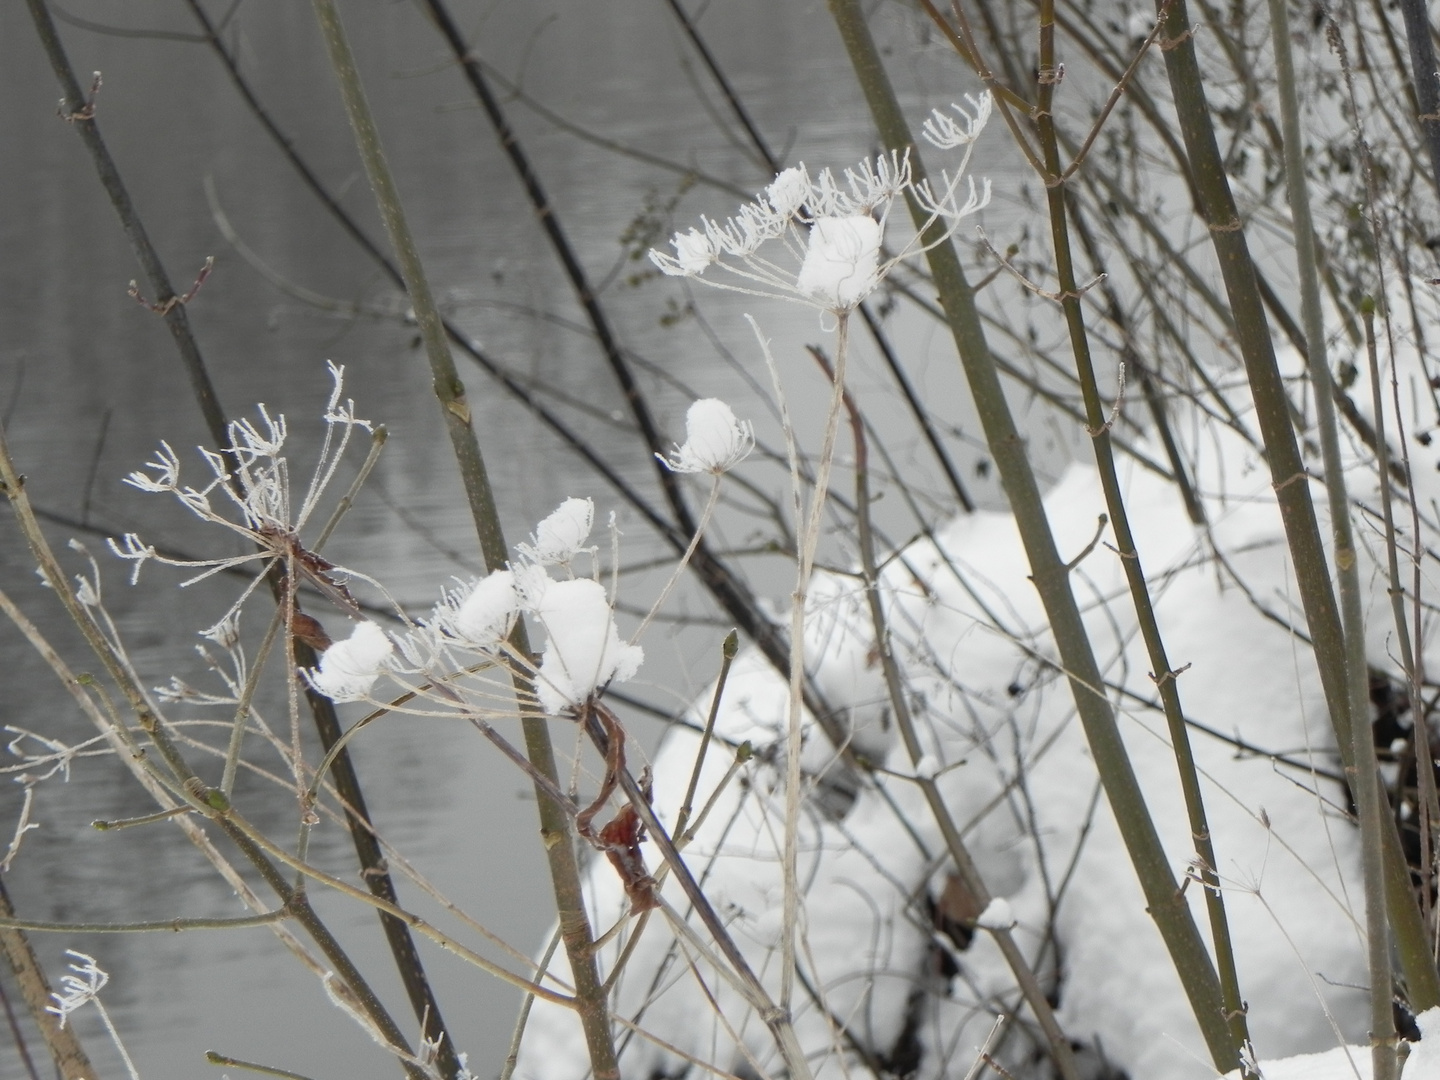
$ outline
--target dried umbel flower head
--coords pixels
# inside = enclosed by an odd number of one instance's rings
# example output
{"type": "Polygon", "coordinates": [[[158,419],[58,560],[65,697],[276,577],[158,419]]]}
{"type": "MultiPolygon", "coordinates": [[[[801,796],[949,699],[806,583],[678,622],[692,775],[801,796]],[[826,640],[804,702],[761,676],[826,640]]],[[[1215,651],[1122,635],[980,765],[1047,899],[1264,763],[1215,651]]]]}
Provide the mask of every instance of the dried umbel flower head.
{"type": "Polygon", "coordinates": [[[742,461],[754,447],[753,426],[747,421],[739,421],[728,405],[719,399],[710,398],[695,401],[687,411],[686,422],[687,437],[685,443],[677,446],[671,457],[659,459],[674,472],[721,474],[742,461]]]}
{"type": "Polygon", "coordinates": [[[926,137],[944,150],[965,146],[965,158],[953,176],[943,172],[939,195],[926,183],[913,181],[909,156],[894,153],[863,161],[837,178],[828,168],[812,179],[803,164],[780,172],[766,190],[723,223],[702,217],[700,227],[676,233],[671,241],[674,254],[651,249],[649,258],[666,275],[693,278],[718,287],[801,302],[837,314],[851,310],[871,292],[895,263],[919,248],[914,240],[895,258],[881,263],[880,250],[891,207],[898,198],[912,197],[932,218],[948,225],[941,238],[927,238],[929,245],[947,240],[962,219],[982,209],[990,199],[989,181],[978,187],[970,179],[965,200],[957,199],[969,152],[990,114],[991,99],[988,93],[970,99],[970,109],[953,106],[958,119],[937,112],[925,127],[926,137]],[[801,265],[792,273],[759,253],[772,239],[781,241],[801,265]],[[744,281],[744,285],[704,276],[713,265],[744,281]]]}
{"type": "MultiPolygon", "coordinates": [[[[539,705],[552,716],[580,706],[613,681],[625,681],[635,674],[643,659],[643,650],[620,640],[611,600],[598,582],[587,578],[553,579],[547,566],[560,564],[563,573],[589,537],[595,508],[589,499],[569,498],[538,524],[531,543],[516,545],[517,558],[507,567],[447,593],[423,626],[397,639],[409,669],[431,673],[455,670],[458,652],[472,652],[504,665],[517,664],[532,676],[539,705]],[[547,638],[539,666],[507,646],[507,638],[521,615],[533,617],[547,638]]],[[[451,692],[439,696],[451,705],[469,691],[442,674],[451,692]]],[[[377,655],[373,661],[377,675],[388,659],[377,655]]]]}
{"type": "MultiPolygon", "coordinates": [[[[272,415],[263,404],[258,406],[259,422],[239,419],[228,426],[229,445],[216,450],[198,448],[210,474],[201,488],[182,482],[180,458],[168,443],[162,442],[155,459],[126,478],[126,483],[144,492],[170,495],[194,515],[244,538],[254,549],[245,554],[224,558],[189,560],[167,557],[132,533],[108,543],[115,554],[133,563],[132,585],[146,561],[201,570],[180,584],[186,586],[233,567],[257,560],[278,561],[287,576],[292,570],[346,611],[356,615],[360,612],[344,581],[351,576],[374,582],[360,574],[335,566],[301,544],[300,535],[320,503],[337,470],[355,428],[376,433],[369,421],[357,417],[352,400],[343,398],[343,367],[329,364],[333,388],[324,412],[325,436],[309,482],[297,508],[293,508],[289,461],[284,450],[288,432],[284,415],[272,415]]],[[[258,576],[211,629],[218,629],[237,612],[262,578],[258,576]]]]}

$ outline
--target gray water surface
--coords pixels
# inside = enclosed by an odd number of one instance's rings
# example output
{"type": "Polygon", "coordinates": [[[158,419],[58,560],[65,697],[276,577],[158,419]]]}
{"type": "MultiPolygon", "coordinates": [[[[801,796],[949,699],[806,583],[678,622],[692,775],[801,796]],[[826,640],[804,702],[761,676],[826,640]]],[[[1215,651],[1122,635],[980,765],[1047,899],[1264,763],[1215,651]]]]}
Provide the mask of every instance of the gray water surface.
{"type": "MultiPolygon", "coordinates": [[[[174,39],[199,29],[179,0],[66,0],[65,12],[127,33],[60,25],[77,72],[103,71],[98,122],[177,288],[214,255],[217,267],[188,310],[227,416],[247,415],[260,400],[289,417],[295,475],[306,476],[318,442],[328,359],[346,366],[347,394],[391,435],[378,469],[326,555],[379,577],[409,610],[423,614],[448,579],[480,570],[474,535],[421,353],[394,289],[300,183],[203,43],[174,39]],[[207,180],[237,233],[276,278],[370,314],[320,309],[271,282],[224,240],[206,194],[207,180]]],[[[151,566],[134,589],[102,538],[138,528],[152,542],[199,553],[235,553],[235,542],[120,482],[166,438],[200,478],[194,445],[208,441],[164,324],[125,295],[138,267],[76,135],[56,115],[57,88],[23,4],[0,6],[0,411],[35,505],[78,524],[47,526],[55,545],[78,536],[99,560],[108,607],[146,683],[207,677],[193,646],[243,585],[222,576],[180,593],[181,572],[151,566]]],[[[564,397],[555,406],[627,479],[659,504],[652,463],[626,422],[622,399],[486,120],[416,6],[372,0],[341,5],[433,285],[446,310],[500,363],[564,397]]],[[[54,980],[67,947],[93,953],[113,979],[102,997],[145,1080],[219,1075],[202,1057],[207,1048],[325,1080],[396,1072],[265,929],[156,935],[36,934],[33,939],[54,980]]],[[[810,389],[792,403],[803,431],[818,423],[824,391],[799,345],[825,336],[813,312],[765,301],[704,297],[706,326],[661,321],[686,296],[666,281],[630,288],[621,233],[643,210],[677,198],[680,176],[574,137],[507,97],[511,117],[626,345],[660,365],[644,381],[664,430],[681,439],[689,392],[726,396],[777,446],[775,424],[746,381],[765,378],[740,311],[760,316],[786,371],[810,389]],[[711,333],[738,357],[744,376],[715,349],[711,333]]],[[[753,192],[769,180],[710,119],[723,104],[667,9],[655,0],[537,3],[454,4],[483,59],[575,125],[753,192]]],[[[433,719],[378,724],[354,748],[377,827],[453,900],[526,953],[543,941],[553,915],[527,781],[471,730],[433,719]]],[[[33,831],[4,880],[20,913],[33,919],[108,921],[241,913],[230,891],[171,825],[98,833],[89,822],[146,813],[148,800],[112,758],[93,757],[38,788],[33,831]]],[[[869,122],[823,4],[745,0],[707,7],[700,26],[761,128],[788,160],[843,166],[872,149],[869,122]]],[[[372,237],[382,235],[308,4],[256,0],[236,5],[224,36],[266,107],[372,237]]],[[[664,553],[643,521],[490,380],[461,357],[479,433],[512,543],[567,495],[594,495],[600,521],[615,509],[627,561],[664,553]]],[[[426,946],[447,1021],[480,1076],[497,1072],[520,998],[510,987],[426,946]]],[[[0,628],[5,723],[74,742],[91,732],[35,654],[9,625],[0,628]]],[[[724,623],[680,633],[666,624],[651,632],[637,694],[675,708],[712,678],[724,623]]],[[[32,575],[33,563],[8,516],[0,525],[0,581],[81,671],[95,664],[32,575]]],[[[909,57],[895,75],[911,102],[974,89],[899,10],[881,9],[877,28],[909,57]]],[[[920,323],[896,329],[918,384],[954,426],[971,422],[945,337],[920,323]]],[[[316,900],[406,1026],[414,1029],[369,911],[316,890],[316,900]]],[[[293,799],[258,777],[243,778],[238,797],[244,812],[288,842],[296,815],[293,799]]],[[[899,465],[946,510],[933,465],[910,432],[896,439],[899,465]]],[[[700,184],[678,199],[676,222],[734,211],[736,195],[700,184]]],[[[356,881],[348,836],[330,823],[315,837],[314,861],[356,881]]],[[[873,386],[876,416],[900,416],[892,386],[857,352],[856,385],[873,386]]],[[[105,1077],[122,1073],[89,1009],[77,1024],[105,1077]]],[[[779,597],[788,589],[784,559],[746,563],[758,592],[779,597]]],[[[949,439],[982,501],[996,503],[993,482],[969,472],[975,452],[949,439]]],[[[0,1078],[25,1075],[7,1029],[0,1028],[0,1078]]],[[[722,515],[720,536],[742,547],[757,524],[722,515]]],[[[659,724],[631,714],[636,741],[653,746],[659,724]]],[[[18,788],[3,793],[5,839],[19,810],[18,788]]],[[[701,596],[686,593],[671,608],[714,616],[701,596]]],[[[273,724],[286,728],[282,694],[261,701],[273,724]]],[[[630,578],[642,606],[662,577],[630,578]]],[[[269,615],[254,603],[245,628],[256,635],[269,615]]],[[[402,883],[402,897],[430,916],[434,910],[402,883]]]]}

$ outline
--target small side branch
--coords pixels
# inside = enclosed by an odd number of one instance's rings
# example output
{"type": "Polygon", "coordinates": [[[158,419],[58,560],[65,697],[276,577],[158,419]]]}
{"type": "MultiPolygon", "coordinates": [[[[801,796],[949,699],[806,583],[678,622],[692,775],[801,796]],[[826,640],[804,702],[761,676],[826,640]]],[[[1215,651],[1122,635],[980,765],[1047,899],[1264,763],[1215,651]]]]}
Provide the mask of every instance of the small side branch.
{"type": "Polygon", "coordinates": [[[215,260],[213,256],[208,256],[190,289],[182,295],[173,295],[159,302],[151,302],[142,295],[137,281],[132,279],[126,293],[139,304],[154,313],[163,316],[168,314],[178,305],[188,304],[197,294],[212,272],[215,260]]]}

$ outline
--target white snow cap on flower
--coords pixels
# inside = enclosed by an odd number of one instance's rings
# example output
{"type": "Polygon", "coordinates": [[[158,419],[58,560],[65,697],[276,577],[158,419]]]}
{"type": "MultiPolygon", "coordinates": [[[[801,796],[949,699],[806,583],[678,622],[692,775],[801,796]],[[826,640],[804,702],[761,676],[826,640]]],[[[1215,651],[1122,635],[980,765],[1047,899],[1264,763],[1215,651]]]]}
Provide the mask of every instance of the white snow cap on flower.
{"type": "Polygon", "coordinates": [[[594,515],[594,505],[592,500],[572,497],[567,499],[537,526],[533,545],[517,545],[523,554],[541,564],[568,564],[580,550],[590,533],[594,515]]]}
{"type": "Polygon", "coordinates": [[[614,681],[626,681],[636,673],[645,655],[640,647],[620,642],[606,591],[598,582],[586,578],[551,583],[539,598],[533,610],[547,630],[548,640],[536,683],[538,697],[545,712],[554,716],[566,707],[582,704],[596,689],[614,681]]]}
{"type": "Polygon", "coordinates": [[[538,611],[541,600],[550,587],[554,584],[544,566],[531,562],[522,561],[511,566],[515,588],[520,605],[524,610],[533,612],[538,611]]]}
{"type": "Polygon", "coordinates": [[[765,199],[773,210],[782,217],[788,218],[794,216],[811,196],[811,182],[803,164],[787,169],[778,174],[773,182],[766,188],[765,199]]]}
{"type": "Polygon", "coordinates": [[[853,308],[878,284],[878,275],[881,226],[867,214],[842,217],[820,217],[813,223],[805,256],[796,281],[796,290],[824,307],[838,311],[853,308]]]}
{"type": "Polygon", "coordinates": [[[373,622],[366,621],[358,624],[348,639],[332,644],[321,656],[320,667],[308,673],[311,684],[319,692],[337,702],[360,700],[366,697],[393,654],[393,644],[383,630],[373,622]]]}
{"type": "Polygon", "coordinates": [[[659,458],[673,472],[690,473],[708,472],[717,475],[730,469],[746,457],[754,447],[753,426],[747,421],[739,421],[729,406],[718,398],[699,399],[691,405],[686,416],[686,442],[676,447],[670,458],[659,458]]]}
{"type": "Polygon", "coordinates": [[[1004,931],[1012,929],[1016,924],[1016,918],[1008,901],[1000,897],[994,897],[989,903],[976,921],[976,925],[983,929],[995,931],[1004,931]]]}
{"type": "Polygon", "coordinates": [[[492,646],[508,634],[520,605],[514,574],[509,570],[500,570],[492,573],[477,582],[447,622],[447,628],[464,643],[484,647],[492,646]]]}

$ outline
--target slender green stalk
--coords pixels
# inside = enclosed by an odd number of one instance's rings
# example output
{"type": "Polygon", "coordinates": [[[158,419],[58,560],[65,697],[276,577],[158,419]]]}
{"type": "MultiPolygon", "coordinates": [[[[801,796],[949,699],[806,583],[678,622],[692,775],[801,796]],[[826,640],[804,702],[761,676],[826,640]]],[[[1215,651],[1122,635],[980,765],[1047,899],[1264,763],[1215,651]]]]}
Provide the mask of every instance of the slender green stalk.
{"type": "Polygon", "coordinates": [[[1071,249],[1065,191],[1066,178],[1074,173],[1074,164],[1063,169],[1053,111],[1058,80],[1054,36],[1054,0],[1042,0],[1039,19],[1039,67],[1036,120],[1045,169],[1043,173],[1060,296],[1087,415],[1087,424],[1110,522],[1165,716],[1178,770],[1208,916],[1225,1017],[1231,1033],[1230,1068],[1238,1062],[1247,1076],[1253,1075],[1244,1052],[1249,1039],[1229,925],[1219,879],[1217,858],[1179,695],[1178,676],[1170,663],[1152,602],[1140,552],[1135,541],[1116,466],[1104,401],[1099,392],[1071,249]]]}
{"type": "MultiPolygon", "coordinates": [[[[1333,591],[1303,462],[1291,423],[1290,404],[1278,367],[1253,264],[1211,120],[1185,0],[1173,0],[1166,13],[1164,54],[1172,92],[1202,213],[1208,226],[1234,319],[1238,343],[1246,369],[1322,686],[1346,770],[1369,770],[1354,754],[1361,741],[1352,728],[1368,726],[1366,713],[1352,718],[1345,632],[1333,591]]],[[[1440,1004],[1440,975],[1431,959],[1419,910],[1409,890],[1409,877],[1393,819],[1380,832],[1378,846],[1383,852],[1386,906],[1414,1007],[1419,1011],[1440,1004]]]]}
{"type": "Polygon", "coordinates": [[[289,917],[289,912],[283,909],[241,917],[193,918],[180,917],[165,920],[118,923],[86,923],[28,920],[0,914],[0,929],[77,934],[112,933],[179,932],[193,930],[225,930],[265,926],[289,917]]]}
{"type": "Polygon", "coordinates": [[[676,838],[683,839],[687,823],[693,811],[693,803],[732,664],[738,650],[738,636],[732,630],[724,640],[722,647],[722,662],[711,704],[701,737],[701,742],[687,787],[686,792],[679,807],[672,832],[676,838]]]}
{"type": "Polygon", "coordinates": [[[206,1052],[206,1061],[211,1064],[243,1069],[261,1074],[279,1077],[283,1080],[311,1080],[304,1075],[277,1067],[265,1065],[236,1058],[212,1050],[206,1052]]]}
{"type": "MultiPolygon", "coordinates": [[[[1149,361],[1142,356],[1120,298],[1108,276],[1098,283],[1106,300],[1107,318],[1122,334],[1122,361],[1126,366],[1127,376],[1133,372],[1141,387],[1152,422],[1164,448],[1174,482],[1179,489],[1191,521],[1196,525],[1205,525],[1206,514],[1189,474],[1189,467],[1183,457],[1170,420],[1162,389],[1149,361]]],[[[1073,224],[1095,270],[1103,265],[1093,232],[1089,227],[1081,202],[1067,185],[1065,189],[1067,220],[1073,224]]],[[[1104,434],[1113,443],[1114,424],[1104,434]]]]}
{"type": "MultiPolygon", "coordinates": [[[[1091,751],[1148,904],[1217,1066],[1232,1068],[1232,1038],[1223,1014],[1223,998],[1218,978],[1184,897],[1179,890],[1126,752],[1069,581],[1069,566],[1060,558],[1021,437],[1005,399],[970,288],[952,244],[944,243],[928,249],[930,268],[951,328],[982,426],[1012,510],[1075,700],[1091,751]]],[[[829,4],[886,149],[909,154],[917,181],[924,177],[924,169],[857,0],[830,0],[829,4]]],[[[912,204],[917,228],[925,228],[924,210],[912,204]]]]}
{"type": "MultiPolygon", "coordinates": [[[[1422,597],[1424,548],[1413,544],[1410,553],[1414,623],[1413,636],[1406,618],[1406,592],[1399,570],[1399,545],[1393,503],[1391,475],[1383,409],[1376,409],[1382,513],[1392,612],[1400,658],[1409,683],[1410,702],[1425,702],[1424,655],[1413,648],[1411,642],[1423,640],[1424,607],[1422,597]]],[[[1412,723],[1419,803],[1420,874],[1419,887],[1424,926],[1432,929],[1434,911],[1431,890],[1434,880],[1435,829],[1440,826],[1440,798],[1434,776],[1434,759],[1427,722],[1412,723]]],[[[1391,389],[1397,424],[1397,442],[1401,449],[1400,469],[1409,475],[1410,465],[1406,442],[1397,371],[1391,366],[1391,389]]],[[[1412,536],[1420,537],[1422,526],[1416,497],[1408,498],[1412,536]]],[[[1372,321],[1366,320],[1367,356],[1374,336],[1372,321]]],[[[1412,706],[1412,716],[1420,716],[1429,708],[1412,706]]],[[[1372,368],[1372,380],[1379,376],[1377,362],[1372,368]]]]}
{"type": "MultiPolygon", "coordinates": [[[[432,371],[434,389],[457,460],[486,565],[493,569],[505,565],[508,550],[462,383],[449,350],[444,327],[434,300],[369,108],[357,68],[333,0],[314,0],[314,6],[366,170],[409,294],[432,371]]],[[[619,1071],[608,1019],[608,1008],[598,972],[567,815],[549,791],[537,785],[541,834],[547,853],[562,933],[576,985],[577,1003],[596,1080],[618,1080],[619,1071]]],[[[540,774],[553,780],[558,774],[545,718],[528,714],[521,718],[530,761],[540,774]]],[[[447,1076],[457,1075],[460,1065],[448,1038],[442,1048],[447,1076]]],[[[530,653],[524,623],[518,621],[511,642],[522,655],[530,653]]],[[[524,701],[529,681],[516,670],[517,692],[524,701]]]]}
{"type": "MultiPolygon", "coordinates": [[[[1372,1035],[1372,1067],[1375,1080],[1391,1080],[1395,1075],[1397,1037],[1395,1033],[1390,989],[1392,980],[1381,833],[1388,810],[1378,778],[1369,713],[1369,682],[1359,572],[1333,399],[1320,294],[1318,264],[1301,132],[1288,15],[1284,0],[1269,0],[1272,42],[1275,49],[1287,183],[1300,282],[1302,316],[1330,512],[1345,651],[1345,676],[1355,757],[1355,795],[1362,838],[1372,1035]]],[[[1372,346],[1371,354],[1378,436],[1383,437],[1383,408],[1372,346]]],[[[1382,459],[1379,482],[1389,491],[1382,459]]]]}

